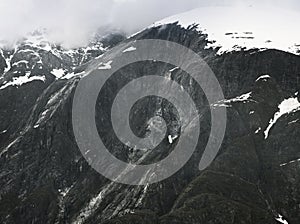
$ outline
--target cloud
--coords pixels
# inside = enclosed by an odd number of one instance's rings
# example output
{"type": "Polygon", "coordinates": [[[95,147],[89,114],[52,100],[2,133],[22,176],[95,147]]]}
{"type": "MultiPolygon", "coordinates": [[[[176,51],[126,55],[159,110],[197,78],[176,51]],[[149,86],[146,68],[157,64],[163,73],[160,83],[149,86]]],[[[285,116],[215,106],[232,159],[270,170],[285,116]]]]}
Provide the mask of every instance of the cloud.
{"type": "Polygon", "coordinates": [[[118,30],[130,34],[146,27],[156,21],[168,16],[198,7],[210,5],[230,5],[247,4],[253,4],[259,2],[263,2],[271,5],[284,3],[285,7],[287,5],[295,7],[299,5],[296,0],[279,1],[275,0],[256,1],[220,0],[123,0],[1,0],[0,3],[0,40],[12,42],[32,31],[43,28],[47,30],[50,40],[61,43],[65,46],[70,47],[75,47],[85,45],[89,39],[97,30],[105,33],[108,29],[118,30]]]}

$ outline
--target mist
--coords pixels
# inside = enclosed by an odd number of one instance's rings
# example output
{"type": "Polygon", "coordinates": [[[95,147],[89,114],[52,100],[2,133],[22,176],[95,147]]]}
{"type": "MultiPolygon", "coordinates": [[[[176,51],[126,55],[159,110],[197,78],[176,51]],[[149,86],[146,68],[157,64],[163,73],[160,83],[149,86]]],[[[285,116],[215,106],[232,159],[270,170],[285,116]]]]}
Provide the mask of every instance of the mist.
{"type": "Polygon", "coordinates": [[[300,8],[300,3],[296,0],[289,0],[285,1],[275,0],[264,0],[260,1],[256,0],[165,0],[0,0],[0,40],[4,41],[8,43],[12,43],[29,33],[41,29],[46,29],[48,39],[54,42],[59,43],[68,48],[77,47],[86,45],[91,37],[97,32],[104,35],[111,30],[122,32],[129,35],[138,31],[165,17],[199,7],[210,6],[241,6],[260,5],[264,7],[274,6],[296,10],[300,8]]]}

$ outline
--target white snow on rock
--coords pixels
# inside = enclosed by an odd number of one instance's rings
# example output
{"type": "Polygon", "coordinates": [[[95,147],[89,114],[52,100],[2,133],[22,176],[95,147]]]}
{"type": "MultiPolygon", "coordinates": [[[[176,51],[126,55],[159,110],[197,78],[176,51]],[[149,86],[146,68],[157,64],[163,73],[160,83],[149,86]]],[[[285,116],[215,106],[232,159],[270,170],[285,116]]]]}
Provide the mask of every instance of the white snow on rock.
{"type": "Polygon", "coordinates": [[[279,118],[286,114],[288,114],[292,112],[294,112],[300,109],[300,104],[297,97],[292,97],[288,99],[285,99],[278,107],[279,110],[275,113],[273,118],[270,121],[268,126],[264,132],[265,138],[266,139],[268,138],[270,130],[275,124],[278,120],[279,118]]]}
{"type": "Polygon", "coordinates": [[[30,72],[27,72],[25,76],[17,77],[13,77],[13,80],[9,82],[6,83],[0,87],[0,90],[4,89],[10,86],[22,86],[24,84],[34,81],[40,81],[45,82],[45,76],[31,76],[30,78],[30,72]]]}
{"type": "Polygon", "coordinates": [[[62,69],[54,69],[51,71],[51,75],[52,74],[58,79],[62,77],[63,75],[64,77],[65,71],[62,69]]]}
{"type": "Polygon", "coordinates": [[[249,92],[247,93],[232,99],[226,100],[225,101],[225,102],[229,101],[227,102],[241,102],[249,100],[251,96],[252,92],[249,92]]]}
{"type": "Polygon", "coordinates": [[[6,153],[14,144],[18,143],[22,136],[18,136],[17,138],[8,144],[5,148],[1,150],[0,155],[1,158],[2,156],[2,155],[6,153]]]}
{"type": "Polygon", "coordinates": [[[261,127],[259,127],[255,132],[255,134],[257,134],[261,131],[261,127]]]}
{"type": "Polygon", "coordinates": [[[123,53],[134,51],[136,50],[136,48],[132,46],[128,48],[123,51],[123,53]]]}
{"type": "Polygon", "coordinates": [[[284,218],[283,220],[283,216],[279,214],[278,213],[278,217],[275,218],[277,221],[283,224],[289,224],[284,218]]]}
{"type": "Polygon", "coordinates": [[[82,76],[86,73],[84,70],[83,72],[77,73],[72,72],[67,74],[60,79],[70,79],[74,77],[75,77],[79,76],[77,77],[82,76]]]}
{"type": "Polygon", "coordinates": [[[142,192],[142,194],[138,200],[135,206],[137,207],[140,206],[145,198],[146,195],[149,187],[149,184],[146,184],[143,189],[142,192]]]}
{"type": "Polygon", "coordinates": [[[288,123],[289,124],[293,124],[298,122],[299,120],[300,119],[295,119],[297,120],[294,120],[288,123]]]}
{"type": "Polygon", "coordinates": [[[7,58],[5,58],[6,63],[6,67],[4,71],[4,74],[10,70],[11,68],[11,61],[14,55],[12,54],[7,58]]]}
{"type": "Polygon", "coordinates": [[[173,136],[172,135],[168,135],[168,140],[171,145],[178,136],[177,135],[173,136]]]}
{"type": "Polygon", "coordinates": [[[114,61],[110,60],[112,61],[108,61],[107,63],[101,63],[98,68],[98,69],[102,70],[106,70],[111,69],[111,63],[114,61]]]}
{"type": "Polygon", "coordinates": [[[171,145],[173,141],[173,140],[171,135],[168,135],[168,140],[171,145]]]}
{"type": "Polygon", "coordinates": [[[268,75],[263,75],[259,77],[256,79],[256,82],[260,80],[266,81],[267,79],[272,78],[268,75]]]}
{"type": "Polygon", "coordinates": [[[172,69],[168,71],[172,72],[176,70],[181,69],[179,67],[175,67],[172,69]]]}
{"type": "Polygon", "coordinates": [[[294,28],[298,26],[297,21],[300,21],[300,14],[295,11],[288,11],[284,9],[268,7],[269,8],[250,6],[252,7],[231,7],[203,7],[166,18],[153,24],[150,28],[178,22],[180,26],[187,28],[191,25],[198,25],[198,30],[208,35],[208,40],[214,42],[207,46],[207,48],[213,47],[212,48],[220,47],[217,53],[221,54],[225,52],[229,52],[243,49],[247,50],[252,49],[258,49],[262,50],[267,49],[277,49],[296,54],[300,54],[300,30],[294,28]]]}
{"type": "Polygon", "coordinates": [[[221,106],[225,107],[229,107],[231,103],[241,102],[245,103],[250,101],[254,101],[251,98],[251,96],[252,92],[247,92],[249,93],[246,93],[242,95],[235,97],[236,98],[222,100],[212,105],[212,107],[221,107],[221,106]]]}
{"type": "Polygon", "coordinates": [[[300,159],[295,159],[297,160],[288,161],[290,162],[280,164],[280,167],[284,166],[298,162],[300,162],[300,159]]]}
{"type": "Polygon", "coordinates": [[[22,49],[24,50],[19,50],[18,53],[36,53],[31,49],[22,49]]]}
{"type": "Polygon", "coordinates": [[[73,186],[73,185],[69,187],[67,187],[64,189],[58,189],[59,194],[58,201],[59,212],[58,214],[57,221],[54,223],[57,224],[62,222],[61,220],[63,217],[63,215],[65,211],[65,205],[64,200],[65,202],[65,197],[66,197],[70,190],[73,186]]]}
{"type": "Polygon", "coordinates": [[[19,64],[25,64],[27,67],[27,65],[29,62],[25,60],[20,60],[20,61],[13,63],[12,66],[19,66],[19,64]]]}
{"type": "Polygon", "coordinates": [[[101,203],[103,199],[106,195],[108,193],[113,189],[113,183],[115,182],[111,182],[102,189],[96,196],[92,198],[86,206],[81,210],[79,216],[71,223],[76,224],[82,224],[98,207],[101,203]]]}

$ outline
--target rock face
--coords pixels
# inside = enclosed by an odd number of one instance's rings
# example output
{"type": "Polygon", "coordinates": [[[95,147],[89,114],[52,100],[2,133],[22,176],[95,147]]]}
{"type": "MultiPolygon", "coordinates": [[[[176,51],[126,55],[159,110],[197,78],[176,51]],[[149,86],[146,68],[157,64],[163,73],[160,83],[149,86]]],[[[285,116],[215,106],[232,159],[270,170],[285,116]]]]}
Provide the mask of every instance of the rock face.
{"type": "MultiPolygon", "coordinates": [[[[123,40],[122,36],[115,36],[94,44],[88,49],[79,49],[68,53],[56,46],[24,43],[14,50],[2,50],[0,58],[0,118],[0,223],[7,223],[154,223],[160,224],[189,223],[279,223],[286,219],[291,224],[300,223],[300,160],[300,125],[300,106],[285,111],[272,126],[266,136],[266,131],[283,101],[289,99],[295,103],[299,103],[300,70],[300,57],[286,52],[275,50],[243,50],[216,55],[216,49],[207,49],[207,36],[196,30],[194,26],[183,28],[176,24],[170,24],[162,28],[158,26],[141,32],[130,39],[160,39],[172,41],[190,48],[203,57],[215,73],[223,89],[226,100],[213,105],[227,107],[228,118],[225,138],[220,151],[212,164],[204,171],[198,171],[198,164],[208,139],[210,128],[210,113],[204,93],[186,73],[169,65],[156,62],[140,62],[126,67],[117,72],[101,92],[98,98],[96,119],[99,133],[115,156],[125,161],[135,161],[142,156],[144,152],[133,152],[115,139],[109,122],[110,108],[114,96],[130,79],[144,75],[156,74],[169,77],[183,86],[197,103],[201,112],[201,134],[197,148],[193,156],[185,166],[173,176],[157,184],[142,186],[130,186],[114,183],[105,178],[92,169],[82,156],[76,144],[72,128],[72,99],[82,71],[89,65],[90,60],[102,54],[114,45],[123,40]],[[18,80],[19,77],[26,77],[25,81],[18,80]]],[[[145,135],[148,120],[159,111],[169,124],[169,132],[178,133],[178,118],[171,105],[161,99],[147,98],[134,106],[133,111],[141,115],[130,117],[134,131],[141,135],[145,135]]],[[[167,136],[157,150],[145,159],[144,163],[151,163],[160,159],[171,151],[177,143],[169,144],[167,136]]]]}

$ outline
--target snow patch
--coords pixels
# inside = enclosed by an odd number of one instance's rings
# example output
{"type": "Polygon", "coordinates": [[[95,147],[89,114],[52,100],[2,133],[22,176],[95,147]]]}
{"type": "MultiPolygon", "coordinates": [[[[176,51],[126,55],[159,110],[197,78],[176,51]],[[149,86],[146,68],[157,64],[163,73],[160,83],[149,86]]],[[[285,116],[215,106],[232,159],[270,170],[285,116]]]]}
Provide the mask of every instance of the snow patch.
{"type": "Polygon", "coordinates": [[[288,123],[289,124],[293,124],[298,122],[300,120],[298,119],[295,120],[288,123]]]}
{"type": "Polygon", "coordinates": [[[176,70],[180,68],[179,67],[175,67],[172,69],[168,71],[172,72],[176,70]]]}
{"type": "Polygon", "coordinates": [[[287,222],[288,221],[284,219],[282,215],[278,214],[278,217],[275,218],[276,220],[283,224],[290,224],[287,222]]]}
{"type": "Polygon", "coordinates": [[[21,136],[18,137],[6,146],[0,153],[0,157],[10,149],[14,144],[18,143],[21,138],[21,136]]]}
{"type": "Polygon", "coordinates": [[[102,70],[106,70],[111,69],[111,65],[113,61],[112,60],[106,63],[100,63],[100,66],[99,64],[98,69],[102,70]]]}
{"type": "Polygon", "coordinates": [[[25,60],[20,60],[20,61],[13,63],[12,66],[19,66],[19,64],[23,64],[22,63],[26,65],[26,67],[29,62],[25,60]]]}
{"type": "Polygon", "coordinates": [[[256,82],[260,80],[262,80],[266,81],[266,79],[272,78],[268,75],[263,75],[259,77],[256,79],[256,82]]]}
{"type": "Polygon", "coordinates": [[[58,191],[63,198],[66,196],[72,187],[73,186],[69,187],[66,187],[66,188],[62,190],[63,189],[58,189],[58,191]]]}
{"type": "Polygon", "coordinates": [[[29,53],[30,52],[35,53],[33,50],[29,49],[21,49],[23,50],[19,50],[18,53],[29,53]]]}
{"type": "Polygon", "coordinates": [[[45,76],[31,76],[30,78],[30,72],[27,72],[25,76],[19,77],[13,77],[13,80],[10,82],[5,83],[4,85],[0,87],[0,90],[4,89],[10,86],[22,86],[24,84],[34,81],[40,81],[45,82],[46,79],[45,76]]]}
{"type": "Polygon", "coordinates": [[[171,145],[174,141],[174,140],[178,138],[178,136],[177,135],[173,136],[172,135],[168,135],[168,140],[171,145]]]}
{"type": "Polygon", "coordinates": [[[252,92],[248,92],[248,93],[242,95],[231,99],[228,99],[222,100],[212,105],[212,107],[222,107],[220,106],[226,107],[230,107],[231,102],[232,103],[241,102],[245,103],[249,101],[254,101],[252,100],[251,100],[251,96],[252,92]]]}
{"type": "Polygon", "coordinates": [[[135,206],[137,207],[142,204],[143,201],[147,193],[149,186],[149,184],[146,184],[143,189],[142,192],[142,193],[135,206]]]}
{"type": "Polygon", "coordinates": [[[73,73],[69,73],[62,77],[61,79],[71,79],[71,78],[83,75],[85,72],[76,73],[72,72],[73,73]]]}
{"type": "Polygon", "coordinates": [[[137,48],[136,48],[132,46],[128,48],[123,51],[123,53],[135,51],[137,48]]]}
{"type": "Polygon", "coordinates": [[[65,205],[64,200],[66,196],[69,192],[70,190],[73,186],[73,185],[69,187],[67,187],[64,189],[58,189],[59,194],[60,194],[58,198],[58,203],[59,211],[57,219],[58,220],[54,223],[58,224],[61,223],[63,216],[63,215],[65,211],[65,205]]]}
{"type": "Polygon", "coordinates": [[[12,54],[8,57],[10,58],[5,58],[6,63],[6,67],[4,71],[4,74],[10,70],[11,68],[11,61],[14,55],[15,54],[12,54]]]}
{"type": "Polygon", "coordinates": [[[278,107],[279,110],[275,113],[273,118],[269,121],[269,124],[265,131],[264,130],[265,139],[267,139],[269,135],[269,133],[271,129],[275,124],[278,120],[279,118],[286,114],[288,114],[292,112],[294,112],[300,109],[300,104],[297,97],[291,97],[291,98],[283,100],[278,107]]]}
{"type": "Polygon", "coordinates": [[[244,94],[235,98],[227,100],[227,102],[231,102],[229,103],[234,102],[241,102],[249,100],[251,96],[252,92],[251,92],[244,94]]]}
{"type": "Polygon", "coordinates": [[[255,132],[255,134],[257,134],[261,131],[261,127],[259,127],[255,132]]]}
{"type": "Polygon", "coordinates": [[[65,73],[66,72],[62,69],[54,69],[51,71],[51,75],[52,74],[58,79],[62,77],[65,73]]]}
{"type": "Polygon", "coordinates": [[[288,165],[293,163],[300,162],[300,159],[296,159],[298,160],[293,160],[286,163],[284,163],[280,164],[280,167],[288,165]]]}
{"type": "Polygon", "coordinates": [[[113,186],[113,183],[115,182],[111,182],[111,183],[105,186],[95,197],[90,200],[87,206],[83,209],[81,211],[78,217],[74,220],[73,224],[82,224],[97,208],[101,203],[106,194],[110,192],[113,186]]]}

